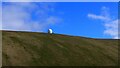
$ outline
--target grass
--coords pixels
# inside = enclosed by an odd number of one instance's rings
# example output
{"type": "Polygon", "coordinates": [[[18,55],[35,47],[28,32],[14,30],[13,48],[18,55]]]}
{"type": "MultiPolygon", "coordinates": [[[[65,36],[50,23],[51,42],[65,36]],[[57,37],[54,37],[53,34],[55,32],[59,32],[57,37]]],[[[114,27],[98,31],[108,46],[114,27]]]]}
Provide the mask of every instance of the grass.
{"type": "Polygon", "coordinates": [[[118,40],[102,39],[95,39],[82,37],[72,36],[57,34],[38,33],[32,32],[23,32],[7,31],[3,31],[2,33],[3,42],[2,40],[3,46],[3,66],[41,66],[117,66],[118,64],[118,40]]]}

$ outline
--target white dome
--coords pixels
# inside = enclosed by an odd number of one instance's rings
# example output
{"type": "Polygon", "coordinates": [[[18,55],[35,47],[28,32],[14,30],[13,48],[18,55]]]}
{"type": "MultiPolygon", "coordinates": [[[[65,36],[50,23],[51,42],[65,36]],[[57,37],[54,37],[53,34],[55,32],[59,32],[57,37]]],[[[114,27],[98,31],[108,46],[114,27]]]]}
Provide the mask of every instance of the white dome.
{"type": "Polygon", "coordinates": [[[53,33],[52,30],[52,29],[48,29],[48,33],[52,33],[51,34],[53,33]]]}

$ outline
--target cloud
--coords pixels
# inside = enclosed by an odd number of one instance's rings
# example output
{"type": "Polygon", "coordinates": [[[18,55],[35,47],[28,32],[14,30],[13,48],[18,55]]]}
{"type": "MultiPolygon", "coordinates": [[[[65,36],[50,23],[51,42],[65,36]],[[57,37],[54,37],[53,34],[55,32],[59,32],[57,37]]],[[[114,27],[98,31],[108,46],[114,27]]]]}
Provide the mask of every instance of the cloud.
{"type": "Polygon", "coordinates": [[[5,30],[10,30],[25,31],[41,31],[45,29],[50,25],[53,25],[59,22],[59,18],[48,14],[48,13],[53,12],[54,8],[54,5],[50,3],[39,3],[39,6],[37,3],[23,2],[14,2],[16,3],[12,2],[14,3],[4,3],[2,7],[3,8],[2,11],[3,12],[2,15],[3,20],[2,23],[2,29],[5,30]],[[34,17],[37,17],[33,19],[33,16],[31,15],[34,15],[34,17]]]}
{"type": "Polygon", "coordinates": [[[95,19],[105,20],[109,20],[109,18],[99,15],[92,14],[88,14],[88,17],[95,19]]]}
{"type": "Polygon", "coordinates": [[[108,23],[105,23],[106,31],[105,29],[104,33],[110,35],[115,39],[119,38],[118,37],[118,20],[114,20],[108,23]]]}
{"type": "Polygon", "coordinates": [[[104,23],[105,31],[104,29],[103,33],[110,36],[115,39],[116,39],[120,38],[118,36],[119,34],[118,31],[119,33],[118,28],[119,21],[118,23],[119,20],[117,18],[115,19],[111,17],[113,15],[110,15],[109,10],[110,9],[106,7],[102,7],[102,11],[100,15],[92,14],[90,13],[89,15],[88,13],[88,17],[93,19],[102,20],[104,23]]]}
{"type": "Polygon", "coordinates": [[[46,19],[47,24],[55,24],[60,22],[62,20],[56,17],[50,16],[50,17],[46,19]]]}

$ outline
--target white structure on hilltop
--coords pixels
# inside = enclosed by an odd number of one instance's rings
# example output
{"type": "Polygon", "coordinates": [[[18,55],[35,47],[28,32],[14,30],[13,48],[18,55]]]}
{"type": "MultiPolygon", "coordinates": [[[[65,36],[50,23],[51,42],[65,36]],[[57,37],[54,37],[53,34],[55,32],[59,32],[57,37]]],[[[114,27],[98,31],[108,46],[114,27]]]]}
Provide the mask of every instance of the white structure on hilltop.
{"type": "Polygon", "coordinates": [[[48,29],[48,33],[51,34],[53,33],[52,29],[48,29]]]}

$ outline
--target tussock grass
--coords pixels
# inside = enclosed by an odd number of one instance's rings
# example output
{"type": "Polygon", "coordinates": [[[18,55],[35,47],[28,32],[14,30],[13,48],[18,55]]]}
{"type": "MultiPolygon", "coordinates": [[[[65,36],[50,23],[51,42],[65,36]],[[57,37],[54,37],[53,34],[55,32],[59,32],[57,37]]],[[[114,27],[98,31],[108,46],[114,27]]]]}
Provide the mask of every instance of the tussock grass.
{"type": "Polygon", "coordinates": [[[118,65],[118,40],[103,39],[98,39],[86,38],[82,37],[72,36],[57,34],[38,33],[32,32],[23,32],[7,31],[3,31],[2,37],[3,41],[2,40],[3,46],[3,66],[41,66],[114,66],[118,65]]]}

